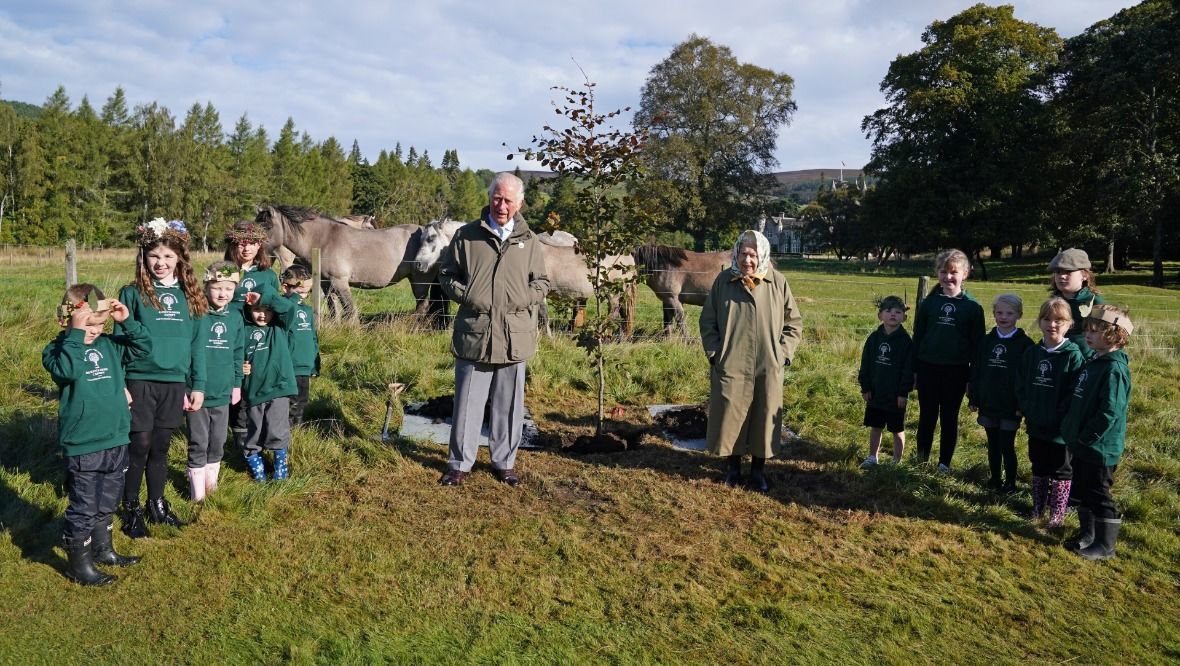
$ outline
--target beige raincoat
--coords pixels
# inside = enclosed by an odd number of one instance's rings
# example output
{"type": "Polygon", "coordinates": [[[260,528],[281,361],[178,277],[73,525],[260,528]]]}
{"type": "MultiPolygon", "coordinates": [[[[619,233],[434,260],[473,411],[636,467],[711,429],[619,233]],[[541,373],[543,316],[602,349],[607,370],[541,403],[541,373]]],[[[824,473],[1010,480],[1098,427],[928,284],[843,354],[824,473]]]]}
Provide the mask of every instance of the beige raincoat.
{"type": "MultiPolygon", "coordinates": [[[[732,271],[723,271],[714,282],[701,313],[699,323],[704,350],[711,363],[711,376],[707,439],[711,451],[722,456],[737,455],[772,458],[781,447],[784,366],[789,365],[802,336],[802,321],[797,305],[786,279],[771,266],[761,279],[753,280],[753,289],[732,271]]],[[[763,266],[769,266],[769,247],[762,238],[758,249],[763,266]]]]}

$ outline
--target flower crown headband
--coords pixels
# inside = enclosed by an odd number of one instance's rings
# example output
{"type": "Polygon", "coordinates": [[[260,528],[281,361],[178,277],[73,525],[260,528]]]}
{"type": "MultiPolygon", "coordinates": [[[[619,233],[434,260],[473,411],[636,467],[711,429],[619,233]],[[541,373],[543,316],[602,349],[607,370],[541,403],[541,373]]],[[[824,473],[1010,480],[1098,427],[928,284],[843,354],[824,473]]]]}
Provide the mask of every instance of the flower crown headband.
{"type": "Polygon", "coordinates": [[[269,235],[266,229],[260,225],[254,222],[237,223],[227,230],[224,239],[232,243],[243,242],[257,242],[261,243],[266,241],[269,235]]]}
{"type": "Polygon", "coordinates": [[[136,234],[139,245],[144,247],[161,240],[169,239],[186,246],[189,242],[190,237],[183,221],[177,220],[167,221],[162,218],[158,217],[146,223],[136,226],[136,234]]]}
{"type": "Polygon", "coordinates": [[[236,283],[240,283],[240,272],[229,266],[221,266],[215,269],[211,267],[204,273],[203,281],[207,283],[212,282],[228,281],[236,283]]]}

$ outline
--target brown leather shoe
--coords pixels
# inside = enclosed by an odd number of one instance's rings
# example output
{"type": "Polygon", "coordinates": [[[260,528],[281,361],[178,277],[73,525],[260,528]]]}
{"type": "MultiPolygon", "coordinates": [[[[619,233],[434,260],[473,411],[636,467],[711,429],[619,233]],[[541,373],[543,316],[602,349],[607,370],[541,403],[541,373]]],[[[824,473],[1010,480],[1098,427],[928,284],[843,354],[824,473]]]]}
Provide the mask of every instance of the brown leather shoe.
{"type": "Polygon", "coordinates": [[[520,479],[516,474],[513,469],[504,469],[506,470],[493,469],[494,476],[499,481],[512,487],[516,487],[521,483],[520,479]]]}
{"type": "Polygon", "coordinates": [[[439,479],[438,484],[444,486],[458,486],[462,484],[467,474],[457,469],[448,469],[446,473],[439,479]]]}

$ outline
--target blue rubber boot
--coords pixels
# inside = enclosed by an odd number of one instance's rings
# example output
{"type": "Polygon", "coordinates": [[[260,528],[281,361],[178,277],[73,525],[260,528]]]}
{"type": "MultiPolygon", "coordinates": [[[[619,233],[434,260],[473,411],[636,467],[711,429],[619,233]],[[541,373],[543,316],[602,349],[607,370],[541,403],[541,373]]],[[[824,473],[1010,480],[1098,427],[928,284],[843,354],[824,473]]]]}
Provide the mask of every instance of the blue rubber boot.
{"type": "Polygon", "coordinates": [[[253,454],[245,457],[252,479],[256,482],[263,482],[267,480],[263,459],[261,454],[253,454]]]}
{"type": "Polygon", "coordinates": [[[289,471],[287,459],[287,449],[278,449],[274,451],[274,469],[273,480],[277,481],[289,478],[289,471]]]}

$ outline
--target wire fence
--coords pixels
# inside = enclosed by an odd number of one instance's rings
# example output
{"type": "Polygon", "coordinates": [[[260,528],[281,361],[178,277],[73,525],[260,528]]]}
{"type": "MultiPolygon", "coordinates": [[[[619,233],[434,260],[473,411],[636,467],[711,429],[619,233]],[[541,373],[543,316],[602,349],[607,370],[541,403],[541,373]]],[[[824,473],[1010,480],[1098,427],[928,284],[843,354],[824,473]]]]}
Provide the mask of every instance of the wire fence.
{"type": "MultiPolygon", "coordinates": [[[[891,278],[853,274],[839,276],[791,271],[787,277],[804,319],[804,338],[830,344],[848,343],[833,331],[863,338],[877,328],[875,300],[886,295],[899,295],[912,304],[916,302],[921,280],[910,276],[891,278]],[[814,335],[822,329],[825,335],[814,335]]],[[[641,278],[636,287],[636,306],[630,321],[630,342],[677,341],[699,343],[698,315],[708,291],[688,285],[710,284],[723,267],[696,272],[677,269],[636,268],[641,278]],[[648,284],[668,282],[672,273],[685,280],[677,299],[682,305],[683,318],[678,322],[648,284]]],[[[1165,307],[1177,301],[1174,294],[1132,293],[1106,287],[1101,293],[1106,302],[1129,307],[1137,328],[1129,345],[1130,352],[1145,351],[1176,355],[1180,346],[1180,307],[1165,307]]],[[[438,297],[437,282],[411,282],[410,286],[428,292],[431,286],[436,297],[415,303],[416,310],[366,318],[370,321],[400,321],[425,329],[445,328],[450,325],[450,302],[438,297]]],[[[1034,313],[1049,292],[1046,284],[974,282],[967,287],[989,312],[992,299],[1002,293],[1014,293],[1025,299],[1027,313],[1034,313]]],[[[45,263],[62,261],[67,252],[61,247],[0,244],[0,257],[45,263]]],[[[574,306],[561,301],[549,305],[550,329],[554,335],[578,336],[574,306]]],[[[89,257],[127,253],[134,248],[91,248],[82,249],[89,257]]],[[[1040,337],[1034,321],[1026,316],[1024,329],[1034,338],[1040,337]]],[[[589,296],[585,283],[572,290],[589,296]]],[[[594,302],[590,297],[588,306],[593,312],[594,302]]]]}

